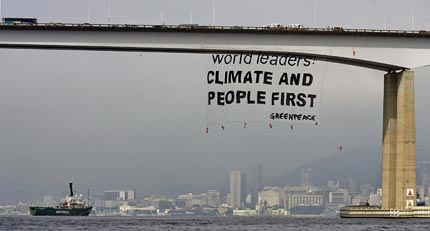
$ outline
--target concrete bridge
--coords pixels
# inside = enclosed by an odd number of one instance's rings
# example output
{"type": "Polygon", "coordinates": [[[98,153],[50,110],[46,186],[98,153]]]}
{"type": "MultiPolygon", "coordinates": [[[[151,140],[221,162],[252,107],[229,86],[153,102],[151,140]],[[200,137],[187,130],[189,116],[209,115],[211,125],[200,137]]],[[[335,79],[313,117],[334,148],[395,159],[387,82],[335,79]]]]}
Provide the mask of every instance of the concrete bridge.
{"type": "Polygon", "coordinates": [[[152,25],[94,25],[84,24],[80,25],[66,24],[39,24],[35,25],[0,25],[0,48],[11,49],[77,50],[133,52],[203,53],[254,53],[277,54],[307,57],[319,60],[374,69],[386,72],[384,78],[382,176],[382,209],[410,210],[416,205],[416,155],[414,81],[414,73],[410,69],[430,64],[430,32],[424,31],[362,30],[349,30],[341,28],[321,29],[250,27],[218,27],[191,25],[168,26],[152,25]]]}

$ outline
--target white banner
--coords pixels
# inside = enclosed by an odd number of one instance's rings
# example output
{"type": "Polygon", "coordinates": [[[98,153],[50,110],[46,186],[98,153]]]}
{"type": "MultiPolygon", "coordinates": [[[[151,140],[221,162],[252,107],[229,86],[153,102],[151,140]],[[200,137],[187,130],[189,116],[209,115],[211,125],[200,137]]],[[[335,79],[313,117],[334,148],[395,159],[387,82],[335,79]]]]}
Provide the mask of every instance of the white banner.
{"type": "Polygon", "coordinates": [[[286,55],[244,54],[217,54],[205,55],[206,67],[206,78],[208,90],[207,95],[207,110],[208,124],[222,124],[230,122],[263,122],[272,123],[278,121],[290,123],[305,122],[317,123],[319,119],[319,113],[325,66],[325,62],[296,56],[286,55]]]}

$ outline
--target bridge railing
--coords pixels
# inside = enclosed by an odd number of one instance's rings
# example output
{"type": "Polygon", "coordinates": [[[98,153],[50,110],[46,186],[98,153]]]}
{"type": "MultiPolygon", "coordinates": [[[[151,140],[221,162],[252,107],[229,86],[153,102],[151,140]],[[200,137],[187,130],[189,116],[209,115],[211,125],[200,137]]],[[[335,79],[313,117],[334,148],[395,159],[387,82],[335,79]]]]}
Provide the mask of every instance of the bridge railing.
{"type": "Polygon", "coordinates": [[[319,32],[327,32],[340,33],[344,32],[355,33],[361,33],[406,34],[430,34],[430,31],[426,31],[422,30],[418,31],[414,30],[368,29],[350,29],[339,27],[311,28],[288,26],[280,26],[276,27],[266,26],[216,26],[208,25],[190,24],[168,25],[151,25],[129,24],[100,24],[78,23],[60,23],[48,22],[50,23],[26,24],[1,24],[0,27],[6,29],[11,27],[26,28],[30,27],[35,28],[50,28],[54,27],[67,28],[107,28],[126,28],[131,30],[136,29],[150,29],[175,30],[179,29],[184,30],[198,30],[202,31],[207,30],[234,31],[258,31],[277,32],[288,31],[319,32]]]}

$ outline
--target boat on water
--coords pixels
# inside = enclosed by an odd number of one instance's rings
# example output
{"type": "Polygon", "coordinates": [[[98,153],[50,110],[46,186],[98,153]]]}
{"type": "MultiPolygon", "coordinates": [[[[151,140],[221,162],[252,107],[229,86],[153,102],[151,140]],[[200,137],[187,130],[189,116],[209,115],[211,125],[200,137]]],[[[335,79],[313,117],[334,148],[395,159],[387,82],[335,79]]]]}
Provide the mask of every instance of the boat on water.
{"type": "Polygon", "coordinates": [[[73,183],[69,183],[70,195],[66,197],[65,201],[58,206],[51,207],[43,206],[30,206],[29,209],[31,215],[36,216],[88,216],[90,213],[93,207],[85,204],[86,203],[82,200],[82,196],[76,195],[73,192],[73,183]]]}

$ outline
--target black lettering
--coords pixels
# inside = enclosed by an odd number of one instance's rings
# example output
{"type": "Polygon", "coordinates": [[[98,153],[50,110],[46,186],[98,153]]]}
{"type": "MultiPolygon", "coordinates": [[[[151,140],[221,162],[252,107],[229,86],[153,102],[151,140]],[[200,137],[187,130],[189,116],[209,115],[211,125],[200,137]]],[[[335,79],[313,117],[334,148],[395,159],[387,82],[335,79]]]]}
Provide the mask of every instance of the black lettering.
{"type": "Polygon", "coordinates": [[[234,102],[235,96],[235,92],[233,91],[228,91],[225,95],[225,103],[228,104],[232,104],[234,102]]]}
{"type": "Polygon", "coordinates": [[[302,107],[304,107],[306,104],[306,94],[302,93],[299,93],[297,96],[297,106],[302,107]]]}
{"type": "Polygon", "coordinates": [[[217,103],[219,105],[224,105],[224,94],[226,93],[222,92],[218,92],[217,103]]]}
{"type": "Polygon", "coordinates": [[[307,96],[310,100],[310,107],[312,108],[314,105],[314,100],[316,97],[316,95],[312,94],[308,94],[307,96]]]}
{"type": "Polygon", "coordinates": [[[246,54],[243,59],[244,63],[247,64],[251,64],[252,58],[252,53],[250,54],[246,54]]]}
{"type": "Polygon", "coordinates": [[[279,81],[279,85],[286,84],[284,85],[289,85],[288,82],[288,75],[287,73],[283,73],[279,81]]]}
{"type": "Polygon", "coordinates": [[[274,73],[270,72],[264,72],[264,78],[263,82],[264,84],[271,85],[272,83],[272,74],[274,73]]]}
{"type": "Polygon", "coordinates": [[[266,92],[264,91],[257,91],[257,104],[265,104],[265,100],[266,92]]]}
{"type": "Polygon", "coordinates": [[[255,79],[255,83],[260,83],[260,75],[264,72],[262,71],[254,71],[254,72],[256,75],[255,79]]]}
{"type": "Polygon", "coordinates": [[[208,84],[211,84],[215,81],[212,79],[210,79],[210,76],[214,76],[215,74],[215,72],[213,71],[209,71],[207,75],[207,80],[208,84]]]}
{"type": "Polygon", "coordinates": [[[215,74],[215,84],[223,84],[223,80],[222,82],[219,78],[219,71],[216,71],[215,74]]]}
{"type": "Polygon", "coordinates": [[[256,63],[259,64],[260,62],[261,52],[259,52],[257,56],[257,60],[256,63]]]}
{"type": "Polygon", "coordinates": [[[249,104],[255,104],[255,101],[253,100],[251,100],[251,95],[250,91],[248,91],[247,98],[248,105],[249,104]]]}
{"type": "Polygon", "coordinates": [[[278,56],[277,55],[273,55],[269,61],[270,64],[273,65],[277,65],[278,61],[278,56]]]}
{"type": "Polygon", "coordinates": [[[284,55],[280,57],[278,63],[279,61],[279,65],[284,66],[286,65],[287,61],[287,57],[288,56],[284,55]]]}
{"type": "Polygon", "coordinates": [[[289,57],[288,61],[288,65],[291,66],[296,66],[296,57],[294,56],[290,56],[292,57],[289,57]]]}
{"type": "Polygon", "coordinates": [[[229,71],[228,76],[228,83],[241,83],[241,79],[242,71],[229,71]]]}
{"type": "Polygon", "coordinates": [[[236,58],[240,55],[239,54],[235,54],[233,57],[233,64],[237,63],[236,62],[236,58]]]}
{"type": "Polygon", "coordinates": [[[304,86],[308,86],[312,85],[313,81],[313,77],[312,74],[308,73],[304,73],[303,76],[302,85],[304,86]]]}
{"type": "Polygon", "coordinates": [[[243,79],[243,83],[252,83],[252,73],[253,72],[250,71],[246,72],[246,73],[243,79]]]}
{"type": "Polygon", "coordinates": [[[213,63],[216,64],[221,64],[222,61],[224,57],[224,55],[217,54],[213,54],[215,55],[212,55],[213,63]]]}
{"type": "Polygon", "coordinates": [[[298,57],[297,64],[296,66],[299,66],[300,65],[300,61],[303,59],[300,57],[298,57]]]}
{"type": "Polygon", "coordinates": [[[289,106],[295,106],[295,101],[294,101],[296,97],[297,96],[293,93],[287,93],[286,101],[286,105],[289,106]]]}
{"type": "Polygon", "coordinates": [[[269,58],[268,55],[261,55],[260,60],[261,64],[267,64],[268,58],[269,58]]]}
{"type": "Polygon", "coordinates": [[[211,105],[211,99],[212,101],[215,97],[215,92],[211,91],[209,92],[208,93],[208,105],[211,105]]]}
{"type": "Polygon", "coordinates": [[[239,104],[241,103],[241,99],[244,99],[246,96],[246,92],[244,91],[237,91],[236,102],[238,104],[239,104]]]}
{"type": "Polygon", "coordinates": [[[279,92],[273,92],[272,94],[271,101],[271,105],[274,105],[276,100],[277,102],[279,99],[279,92]]]}
{"type": "Polygon", "coordinates": [[[293,73],[292,75],[291,73],[290,80],[290,84],[292,85],[296,85],[297,87],[300,83],[300,73],[293,73]]]}
{"type": "Polygon", "coordinates": [[[283,93],[285,92],[281,93],[281,100],[280,98],[281,105],[285,105],[285,93],[283,93]]]}
{"type": "Polygon", "coordinates": [[[224,63],[226,64],[230,64],[232,60],[232,55],[225,55],[224,59],[224,63]]]}

